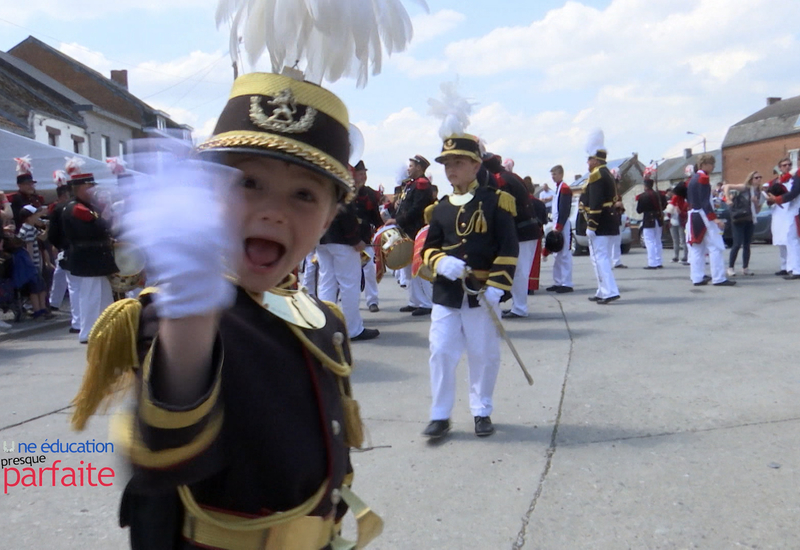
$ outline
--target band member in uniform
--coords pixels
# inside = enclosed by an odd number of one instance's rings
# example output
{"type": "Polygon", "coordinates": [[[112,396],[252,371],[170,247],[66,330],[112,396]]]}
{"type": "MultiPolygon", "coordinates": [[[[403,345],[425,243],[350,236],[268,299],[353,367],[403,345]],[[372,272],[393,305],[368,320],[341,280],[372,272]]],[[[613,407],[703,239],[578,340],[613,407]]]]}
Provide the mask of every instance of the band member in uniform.
{"type": "Polygon", "coordinates": [[[383,223],[380,212],[381,197],[379,193],[366,185],[367,177],[367,168],[361,159],[354,167],[354,180],[357,191],[354,201],[361,229],[361,240],[367,245],[363,251],[369,256],[369,260],[365,263],[362,269],[362,278],[366,301],[369,311],[374,313],[379,311],[378,281],[376,275],[375,249],[371,244],[374,233],[383,223]]]}
{"type": "Polygon", "coordinates": [[[564,171],[562,165],[557,165],[550,169],[551,177],[555,185],[555,193],[552,203],[552,218],[555,223],[554,230],[562,233],[564,240],[564,246],[561,251],[554,254],[553,269],[553,278],[554,284],[545,290],[552,291],[559,293],[573,292],[572,271],[573,262],[571,246],[572,231],[571,222],[572,192],[568,184],[563,181],[564,171]]]}
{"type": "MultiPolygon", "coordinates": [[[[424,209],[436,201],[431,181],[424,174],[430,163],[426,158],[420,155],[416,155],[409,159],[407,171],[409,176],[402,188],[395,216],[386,222],[387,225],[395,224],[413,240],[420,229],[425,225],[424,218],[424,209]]],[[[432,304],[431,299],[432,288],[431,283],[419,277],[411,277],[411,265],[404,269],[404,279],[409,291],[409,304],[400,309],[401,312],[410,312],[415,316],[427,315],[431,313],[432,304]]]]}
{"type": "MultiPolygon", "coordinates": [[[[380,519],[352,495],[349,448],[361,446],[362,435],[357,405],[351,397],[349,377],[352,361],[345,325],[338,311],[300,290],[288,290],[294,279],[291,273],[318,241],[335,217],[338,205],[350,201],[354,193],[349,163],[348,110],[335,95],[282,64],[297,64],[294,50],[283,55],[269,41],[277,35],[274,28],[260,29],[281,74],[253,73],[238,77],[211,137],[199,146],[199,158],[220,162],[160,158],[156,173],[137,179],[123,223],[125,239],[146,251],[148,276],[160,282],[155,292],[144,290],[139,298],[115,302],[93,332],[89,353],[90,364],[77,400],[74,424],[79,428],[113,384],[115,372],[133,368],[138,379],[134,414],[117,418],[111,426],[134,469],[123,496],[120,524],[130,527],[134,550],[242,549],[247,548],[313,550],[356,547],[339,539],[339,522],[349,506],[356,514],[361,548],[381,531],[380,519]]],[[[318,25],[308,21],[309,34],[298,43],[284,44],[326,65],[342,66],[353,28],[341,27],[321,37],[318,25]]],[[[402,49],[410,29],[388,29],[395,21],[383,21],[380,36],[406,37],[393,45],[402,49]]],[[[237,5],[223,18],[246,24],[237,5]]],[[[356,60],[366,76],[372,59],[356,60]]]]}
{"type": "Polygon", "coordinates": [[[502,313],[502,318],[523,318],[528,316],[528,307],[527,303],[529,276],[534,259],[542,233],[542,227],[535,216],[531,199],[521,178],[505,168],[499,155],[487,153],[483,164],[490,174],[489,186],[506,192],[513,196],[515,200],[516,215],[514,220],[519,246],[519,251],[511,293],[512,297],[512,307],[502,313]]]}
{"type": "Polygon", "coordinates": [[[103,217],[94,198],[95,179],[91,173],[73,175],[69,181],[74,199],[65,207],[61,219],[63,238],[67,248],[66,256],[66,268],[77,283],[78,291],[80,323],[79,342],[87,343],[91,329],[101,314],[114,300],[108,276],[118,271],[114,258],[110,222],[103,217]]]}
{"type": "Polygon", "coordinates": [[[350,339],[355,341],[373,339],[380,335],[378,330],[365,328],[359,309],[361,273],[361,252],[366,248],[354,202],[350,202],[341,208],[316,247],[319,270],[317,297],[321,300],[333,303],[340,301],[350,339]]]}
{"type": "Polygon", "coordinates": [[[800,280],[800,197],[800,170],[783,186],[789,190],[787,192],[776,196],[770,192],[767,196],[768,202],[776,206],[775,210],[782,209],[781,215],[789,218],[791,222],[785,232],[785,236],[781,236],[786,242],[786,267],[787,273],[783,278],[787,280],[800,280]]]}
{"type": "Polygon", "coordinates": [[[69,333],[80,333],[80,303],[78,289],[78,280],[68,271],[67,246],[62,223],[63,212],[72,199],[66,173],[57,170],[59,177],[57,190],[58,201],[50,214],[50,220],[48,232],[48,239],[51,244],[58,252],[57,261],[50,296],[50,305],[60,309],[63,301],[65,285],[69,295],[71,322],[69,333]],[[64,175],[62,184],[60,174],[64,175]]]}
{"type": "Polygon", "coordinates": [[[613,273],[611,257],[612,236],[619,234],[619,220],[614,207],[617,194],[615,182],[606,164],[607,152],[604,147],[602,130],[591,134],[587,148],[589,156],[587,162],[590,174],[581,198],[584,208],[583,214],[586,222],[586,233],[595,267],[598,289],[594,297],[588,298],[599,304],[608,304],[620,298],[619,291],[613,273]]]}
{"type": "Polygon", "coordinates": [[[663,267],[662,254],[663,249],[662,238],[663,210],[666,205],[665,197],[654,189],[654,180],[648,176],[644,181],[644,192],[637,196],[637,213],[643,214],[642,224],[644,241],[647,252],[648,265],[643,269],[658,269],[663,267]]]}
{"type": "Polygon", "coordinates": [[[22,224],[20,216],[23,207],[27,205],[31,205],[38,209],[44,205],[44,198],[35,192],[35,184],[38,183],[34,179],[31,172],[31,160],[29,155],[19,158],[15,158],[16,163],[18,192],[11,199],[10,204],[15,226],[14,233],[18,232],[22,224]]]}
{"type": "Polygon", "coordinates": [[[477,138],[466,133],[446,137],[440,157],[435,160],[444,164],[446,176],[453,186],[453,194],[441,200],[434,208],[422,258],[436,276],[433,286],[433,309],[429,336],[431,353],[430,366],[432,401],[429,424],[422,434],[430,438],[442,438],[450,429],[450,415],[455,402],[456,368],[464,351],[468,354],[470,404],[476,436],[487,436],[495,432],[490,417],[493,411],[492,396],[500,366],[500,343],[498,333],[486,308],[492,307],[499,317],[499,302],[511,292],[519,249],[514,222],[516,212],[514,198],[505,192],[486,186],[479,186],[476,178],[481,165],[481,155],[477,138]],[[464,283],[472,289],[485,289],[480,297],[464,292],[464,283]]]}
{"type": "MultiPolygon", "coordinates": [[[[788,210],[781,205],[774,203],[770,206],[772,211],[771,224],[772,245],[779,247],[780,269],[774,274],[781,277],[792,274],[787,267],[787,241],[788,229],[792,222],[792,218],[789,214],[788,210]]],[[[778,166],[780,173],[769,184],[767,191],[775,196],[779,196],[788,192],[788,187],[791,186],[792,178],[791,170],[792,168],[792,162],[790,158],[784,157],[779,161],[778,166]]]]}
{"type": "Polygon", "coordinates": [[[689,218],[686,232],[689,246],[689,255],[691,280],[695,286],[707,285],[710,280],[715,286],[732,286],[736,283],[727,279],[723,254],[725,247],[722,237],[725,222],[717,218],[711,203],[711,188],[709,175],[713,170],[716,162],[714,156],[709,154],[702,154],[698,161],[698,170],[692,177],[687,188],[687,200],[689,204],[689,218]],[[708,252],[711,268],[711,277],[704,275],[705,269],[705,253],[708,252]]]}

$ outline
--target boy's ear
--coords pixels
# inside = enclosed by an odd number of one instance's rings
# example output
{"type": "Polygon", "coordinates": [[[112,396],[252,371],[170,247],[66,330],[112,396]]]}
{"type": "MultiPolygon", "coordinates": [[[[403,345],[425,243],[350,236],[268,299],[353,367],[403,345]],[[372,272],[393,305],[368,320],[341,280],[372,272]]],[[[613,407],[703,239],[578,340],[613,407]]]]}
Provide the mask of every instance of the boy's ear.
{"type": "Polygon", "coordinates": [[[324,225],[324,232],[326,232],[334,219],[340,210],[341,206],[337,201],[332,207],[329,212],[329,214],[325,224],[324,225]]]}

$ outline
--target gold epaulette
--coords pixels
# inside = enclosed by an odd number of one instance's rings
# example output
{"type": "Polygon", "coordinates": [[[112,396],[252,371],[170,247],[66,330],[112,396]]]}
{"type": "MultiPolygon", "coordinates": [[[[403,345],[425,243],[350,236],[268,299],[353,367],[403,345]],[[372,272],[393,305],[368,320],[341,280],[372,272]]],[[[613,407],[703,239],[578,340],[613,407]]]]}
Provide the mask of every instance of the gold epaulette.
{"type": "Polygon", "coordinates": [[[597,169],[592,170],[589,176],[587,183],[593,183],[601,178],[601,176],[599,168],[595,168],[597,169]]]}
{"type": "Polygon", "coordinates": [[[496,192],[498,196],[498,204],[500,208],[509,212],[513,217],[517,217],[516,203],[515,198],[510,194],[506,192],[501,190],[497,190],[496,192]]]}
{"type": "MultiPolygon", "coordinates": [[[[71,420],[72,427],[77,431],[83,430],[89,417],[93,415],[101,404],[114,394],[129,387],[133,380],[133,374],[139,366],[137,350],[138,330],[142,304],[140,300],[128,298],[112,303],[101,315],[93,326],[89,336],[87,355],[87,364],[81,386],[72,403],[75,407],[71,420]]],[[[152,286],[140,292],[140,298],[157,291],[152,286]]]]}
{"type": "Polygon", "coordinates": [[[423,216],[424,224],[429,225],[435,208],[438,204],[438,200],[432,204],[428,206],[424,209],[423,216]]]}

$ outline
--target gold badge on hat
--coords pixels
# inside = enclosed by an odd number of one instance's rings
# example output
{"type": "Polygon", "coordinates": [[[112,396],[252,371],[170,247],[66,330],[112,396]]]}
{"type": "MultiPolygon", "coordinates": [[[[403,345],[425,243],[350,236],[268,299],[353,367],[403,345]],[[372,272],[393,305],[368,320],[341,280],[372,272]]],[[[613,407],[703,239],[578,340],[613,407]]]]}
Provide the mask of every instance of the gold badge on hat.
{"type": "Polygon", "coordinates": [[[314,108],[307,106],[304,115],[296,120],[297,104],[291,89],[287,88],[266,103],[274,107],[269,117],[261,106],[261,96],[251,96],[250,119],[255,125],[265,130],[286,133],[302,133],[310,129],[314,122],[317,112],[314,108]]]}
{"type": "Polygon", "coordinates": [[[446,150],[451,150],[456,148],[456,144],[454,140],[452,139],[447,139],[443,144],[443,149],[446,150]]]}

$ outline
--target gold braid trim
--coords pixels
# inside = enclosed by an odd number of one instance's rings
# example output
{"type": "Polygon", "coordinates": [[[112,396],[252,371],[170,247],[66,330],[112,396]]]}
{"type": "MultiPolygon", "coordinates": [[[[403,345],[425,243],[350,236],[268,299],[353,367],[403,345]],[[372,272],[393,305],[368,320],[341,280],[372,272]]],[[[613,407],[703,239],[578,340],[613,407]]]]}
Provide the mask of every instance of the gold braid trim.
{"type": "Polygon", "coordinates": [[[434,209],[438,204],[438,200],[432,204],[428,206],[424,209],[423,216],[424,224],[429,225],[432,218],[434,209]]]}
{"type": "Polygon", "coordinates": [[[125,299],[113,303],[101,314],[90,332],[87,353],[87,365],[81,386],[72,403],[75,407],[71,420],[72,428],[78,431],[83,430],[89,418],[108,397],[119,391],[127,388],[133,380],[133,373],[139,366],[137,351],[138,326],[142,306],[138,299],[125,299]]]}
{"type": "Polygon", "coordinates": [[[474,216],[477,216],[474,227],[476,233],[487,233],[488,229],[488,225],[482,208],[482,202],[479,202],[478,210],[475,212],[474,216]]]}
{"type": "Polygon", "coordinates": [[[260,132],[241,130],[236,130],[219,134],[208,139],[197,147],[198,152],[210,149],[220,149],[240,147],[268,149],[283,152],[301,158],[330,173],[347,184],[347,202],[351,201],[354,195],[354,184],[350,171],[336,159],[305,143],[285,137],[260,132]]]}
{"type": "Polygon", "coordinates": [[[513,217],[517,217],[516,202],[513,196],[505,191],[497,190],[498,200],[498,204],[500,208],[509,212],[513,217]]]}

